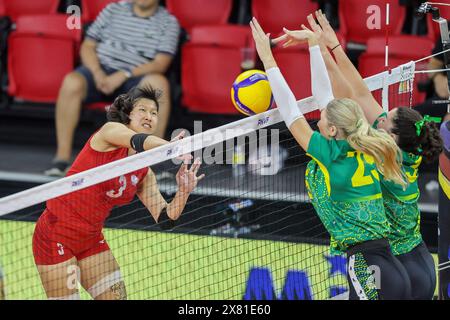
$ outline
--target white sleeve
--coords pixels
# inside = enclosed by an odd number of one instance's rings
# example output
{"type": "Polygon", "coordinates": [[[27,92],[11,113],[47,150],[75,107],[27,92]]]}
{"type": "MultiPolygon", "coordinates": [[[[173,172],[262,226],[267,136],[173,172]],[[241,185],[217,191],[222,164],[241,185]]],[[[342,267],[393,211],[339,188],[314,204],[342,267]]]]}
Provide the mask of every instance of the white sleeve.
{"type": "Polygon", "coordinates": [[[309,48],[310,54],[311,78],[311,84],[312,92],[313,96],[318,103],[320,110],[323,110],[328,104],[328,103],[334,99],[332,88],[328,73],[320,49],[318,45],[309,48]]]}
{"type": "Polygon", "coordinates": [[[276,68],[271,68],[266,71],[272,91],[274,98],[280,113],[282,117],[288,128],[290,128],[291,124],[298,119],[304,117],[297,105],[297,102],[295,97],[284,78],[279,68],[275,67],[276,68]]]}

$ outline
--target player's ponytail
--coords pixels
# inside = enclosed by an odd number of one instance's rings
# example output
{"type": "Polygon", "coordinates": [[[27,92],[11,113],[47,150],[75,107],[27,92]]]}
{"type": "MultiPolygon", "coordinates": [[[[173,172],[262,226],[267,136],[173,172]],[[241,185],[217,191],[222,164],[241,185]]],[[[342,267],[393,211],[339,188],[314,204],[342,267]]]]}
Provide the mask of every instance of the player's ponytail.
{"type": "Polygon", "coordinates": [[[370,126],[359,105],[351,99],[334,99],[327,107],[327,117],[330,124],[336,126],[342,133],[349,143],[352,148],[363,153],[373,157],[378,170],[385,178],[405,187],[407,184],[400,166],[401,160],[401,151],[391,136],[386,133],[386,132],[374,129],[370,126]]]}
{"type": "Polygon", "coordinates": [[[107,113],[107,120],[113,122],[118,122],[126,125],[130,123],[129,115],[133,107],[131,100],[127,94],[121,94],[114,100],[113,104],[109,106],[107,113]]]}
{"type": "Polygon", "coordinates": [[[393,134],[397,135],[398,146],[404,151],[417,155],[422,155],[424,160],[429,163],[437,160],[443,148],[443,143],[436,121],[440,121],[438,119],[427,116],[423,117],[420,113],[415,110],[406,107],[404,108],[398,108],[393,120],[393,125],[391,131],[393,134]]]}

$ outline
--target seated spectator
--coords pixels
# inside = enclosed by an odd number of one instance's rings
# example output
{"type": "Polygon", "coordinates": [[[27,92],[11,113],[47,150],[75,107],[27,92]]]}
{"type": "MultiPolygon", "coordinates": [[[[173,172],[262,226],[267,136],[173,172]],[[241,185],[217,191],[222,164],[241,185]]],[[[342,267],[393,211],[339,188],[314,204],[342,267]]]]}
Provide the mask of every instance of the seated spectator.
{"type": "Polygon", "coordinates": [[[119,2],[108,5],[99,15],[87,31],[86,38],[82,44],[80,54],[83,64],[64,78],[56,104],[56,119],[57,151],[51,167],[45,171],[45,175],[58,176],[64,176],[70,164],[74,134],[79,121],[82,104],[113,100],[116,96],[127,92],[136,85],[149,85],[162,91],[158,129],[155,134],[160,137],[164,136],[170,113],[170,90],[168,81],[164,75],[168,69],[177,50],[180,29],[177,19],[159,4],[159,0],[133,0],[129,2],[119,2]]]}
{"type": "MultiPolygon", "coordinates": [[[[445,102],[450,96],[449,92],[448,81],[446,72],[437,72],[433,73],[428,73],[432,88],[432,94],[426,101],[419,105],[412,107],[423,115],[428,115],[434,117],[444,118],[448,112],[449,104],[445,102]],[[440,100],[444,101],[441,103],[436,103],[440,100]]],[[[432,58],[431,57],[428,67],[429,70],[434,70],[445,69],[444,54],[440,54],[432,58]]],[[[430,164],[425,164],[420,167],[421,173],[430,172],[434,173],[437,172],[438,165],[438,161],[430,164]]],[[[438,187],[438,183],[436,180],[432,180],[427,183],[426,188],[429,191],[436,191],[438,187]]],[[[433,54],[441,53],[443,50],[441,39],[438,40],[433,50],[433,54]]]]}
{"type": "MultiPolygon", "coordinates": [[[[437,72],[433,73],[429,73],[429,77],[432,83],[433,87],[433,92],[431,96],[426,101],[421,104],[413,107],[423,115],[429,115],[435,117],[439,117],[443,118],[447,112],[448,103],[435,103],[439,100],[447,100],[449,97],[449,92],[447,76],[446,72],[437,72]]],[[[434,70],[445,69],[443,53],[430,59],[428,70],[434,70]]],[[[442,41],[439,39],[436,44],[432,54],[436,54],[443,51],[442,41]]]]}

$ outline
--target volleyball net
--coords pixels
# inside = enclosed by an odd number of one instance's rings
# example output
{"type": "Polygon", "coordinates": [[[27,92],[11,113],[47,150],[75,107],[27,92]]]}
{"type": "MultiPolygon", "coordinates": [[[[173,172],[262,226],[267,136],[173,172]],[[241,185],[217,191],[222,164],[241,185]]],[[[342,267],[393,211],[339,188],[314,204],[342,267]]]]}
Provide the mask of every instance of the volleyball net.
{"type": "MultiPolygon", "coordinates": [[[[106,222],[103,234],[120,267],[129,299],[326,299],[338,296],[346,291],[346,260],[344,256],[331,256],[328,249],[329,237],[309,201],[304,182],[304,175],[308,158],[287,130],[276,108],[267,112],[243,119],[220,127],[195,134],[179,141],[0,199],[0,255],[8,299],[45,299],[45,294],[33,259],[32,240],[36,221],[45,208],[45,201],[53,199],[59,218],[68,213],[68,220],[54,222],[71,229],[69,218],[75,213],[83,216],[83,210],[101,209],[109,205],[105,197],[99,197],[86,190],[99,190],[117,198],[126,187],[138,184],[142,177],[132,174],[142,168],[150,167],[157,177],[157,188],[169,203],[177,192],[176,175],[180,166],[179,156],[186,154],[201,158],[202,164],[199,172],[207,174],[192,193],[179,219],[173,224],[166,222],[155,223],[148,209],[135,197],[131,202],[114,208],[106,222]],[[65,203],[65,197],[72,192],[85,193],[80,203],[65,203]],[[108,190],[109,185],[120,185],[119,190],[108,190]]],[[[411,105],[413,97],[415,64],[412,62],[365,79],[384,109],[411,105]]],[[[309,119],[314,128],[317,120],[317,106],[311,97],[298,102],[298,106],[309,119]]],[[[90,298],[81,286],[81,298],[90,298]]],[[[45,255],[46,247],[38,248],[45,255]]]]}

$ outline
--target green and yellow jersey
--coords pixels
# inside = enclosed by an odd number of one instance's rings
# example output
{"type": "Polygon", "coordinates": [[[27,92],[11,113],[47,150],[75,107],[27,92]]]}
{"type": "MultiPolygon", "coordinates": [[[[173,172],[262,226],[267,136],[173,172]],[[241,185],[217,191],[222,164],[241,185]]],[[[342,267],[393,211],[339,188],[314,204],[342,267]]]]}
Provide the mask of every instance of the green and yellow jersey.
{"type": "Polygon", "coordinates": [[[306,184],[310,198],[321,220],[331,237],[331,253],[340,254],[346,251],[350,246],[370,240],[386,238],[390,230],[390,226],[384,211],[380,179],[373,158],[353,149],[346,140],[328,140],[317,132],[314,132],[309,143],[307,154],[313,159],[308,164],[306,172],[306,184]]]}
{"type": "Polygon", "coordinates": [[[402,169],[407,179],[408,185],[404,191],[402,186],[386,180],[381,176],[381,181],[384,205],[388,219],[391,225],[391,230],[388,237],[391,246],[391,250],[394,255],[404,254],[409,252],[422,242],[422,237],[420,231],[420,211],[418,206],[419,190],[417,181],[418,177],[418,169],[422,161],[422,157],[410,153],[402,152],[403,159],[402,164],[402,169]]]}
{"type": "MultiPolygon", "coordinates": [[[[405,191],[402,186],[386,180],[381,175],[381,181],[383,200],[387,217],[391,226],[391,230],[388,237],[393,255],[399,255],[404,254],[409,252],[422,242],[422,237],[420,231],[420,211],[418,205],[418,199],[420,194],[417,181],[418,177],[418,170],[423,157],[402,151],[402,169],[407,179],[408,185],[405,191]]],[[[387,116],[385,112],[378,117],[373,125],[374,129],[378,127],[379,120],[387,116]]]]}

